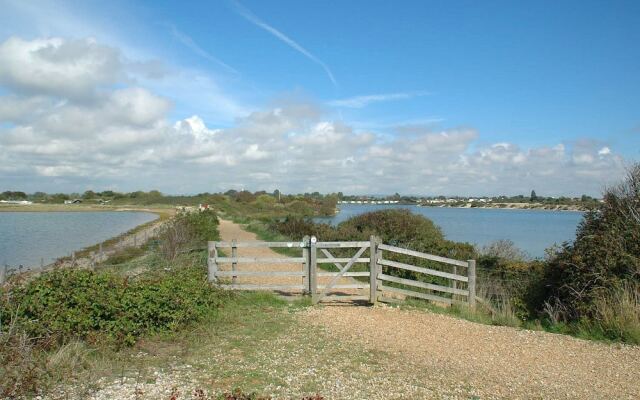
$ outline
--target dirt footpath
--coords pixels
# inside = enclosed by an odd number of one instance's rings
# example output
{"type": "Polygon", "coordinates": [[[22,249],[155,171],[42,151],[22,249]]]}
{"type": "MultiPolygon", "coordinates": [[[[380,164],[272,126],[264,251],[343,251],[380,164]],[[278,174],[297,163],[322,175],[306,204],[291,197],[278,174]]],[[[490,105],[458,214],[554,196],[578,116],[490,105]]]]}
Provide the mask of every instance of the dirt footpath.
{"type": "MultiPolygon", "coordinates": [[[[301,324],[314,325],[347,343],[353,343],[383,354],[395,363],[406,366],[407,377],[413,376],[416,369],[428,375],[428,385],[449,388],[464,387],[481,398],[564,399],[640,399],[640,347],[594,342],[543,332],[484,325],[420,310],[401,310],[389,307],[319,306],[307,309],[298,315],[301,324]]],[[[243,230],[240,226],[228,221],[221,221],[220,230],[223,240],[256,240],[256,236],[243,230]]],[[[263,248],[245,250],[256,256],[275,257],[273,250],[263,248]]],[[[301,270],[298,264],[282,264],[269,270],[301,270]]],[[[290,283],[290,278],[270,278],[269,283],[290,283]]]]}

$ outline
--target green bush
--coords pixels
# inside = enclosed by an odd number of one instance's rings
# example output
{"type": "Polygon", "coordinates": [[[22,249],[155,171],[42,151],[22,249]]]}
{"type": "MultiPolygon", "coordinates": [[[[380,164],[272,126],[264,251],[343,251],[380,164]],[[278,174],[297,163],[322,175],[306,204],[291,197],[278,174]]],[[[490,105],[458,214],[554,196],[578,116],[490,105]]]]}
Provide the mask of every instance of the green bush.
{"type": "MultiPolygon", "coordinates": [[[[446,240],[440,229],[430,220],[420,215],[414,214],[407,210],[393,209],[367,213],[355,216],[341,223],[336,227],[325,224],[318,224],[306,219],[295,217],[289,217],[281,221],[271,223],[271,229],[288,237],[298,239],[306,235],[313,235],[323,241],[367,241],[373,235],[380,237],[383,243],[418,251],[461,260],[466,260],[474,257],[475,251],[472,245],[446,240]]],[[[451,272],[451,266],[440,263],[394,253],[386,252],[384,258],[391,260],[443,271],[451,272]]],[[[404,278],[440,284],[450,284],[446,279],[396,268],[383,267],[384,273],[404,278]]],[[[331,254],[336,257],[352,257],[354,251],[350,249],[332,249],[331,254]]],[[[363,270],[369,268],[360,264],[353,267],[353,270],[363,270]]],[[[414,287],[410,290],[421,291],[414,287]]],[[[368,251],[363,256],[368,257],[368,251]]],[[[457,271],[463,274],[467,271],[457,271]]]]}
{"type": "Polygon", "coordinates": [[[133,282],[108,272],[97,273],[89,270],[60,269],[45,273],[25,284],[12,288],[3,297],[1,309],[2,326],[7,326],[12,315],[15,323],[30,337],[60,343],[77,338],[92,341],[108,339],[117,346],[134,344],[137,339],[146,334],[173,331],[196,321],[210,313],[214,312],[221,302],[222,293],[210,287],[203,268],[185,267],[154,277],[149,277],[133,282]]]}
{"type": "Polygon", "coordinates": [[[219,240],[219,234],[218,229],[219,221],[215,212],[211,210],[206,210],[201,212],[184,214],[178,217],[179,221],[181,218],[185,223],[189,225],[193,232],[196,239],[197,240],[203,243],[214,240],[219,240]]]}
{"type": "Polygon", "coordinates": [[[558,311],[558,318],[568,321],[575,321],[598,318],[598,301],[610,295],[610,290],[617,290],[638,282],[640,278],[640,164],[636,164],[630,171],[625,182],[616,187],[607,190],[600,208],[586,213],[578,228],[575,241],[564,245],[546,265],[544,284],[547,291],[544,297],[545,301],[537,306],[541,312],[550,307],[558,311]]]}

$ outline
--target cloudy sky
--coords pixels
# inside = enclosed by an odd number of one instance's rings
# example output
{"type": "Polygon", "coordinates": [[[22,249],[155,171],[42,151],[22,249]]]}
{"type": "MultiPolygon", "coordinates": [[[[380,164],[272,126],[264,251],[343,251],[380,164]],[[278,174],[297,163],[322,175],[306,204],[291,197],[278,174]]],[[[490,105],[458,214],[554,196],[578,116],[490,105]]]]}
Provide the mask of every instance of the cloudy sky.
{"type": "Polygon", "coordinates": [[[517,2],[437,1],[226,1],[210,2],[44,1],[0,0],[0,191],[160,190],[166,193],[192,193],[233,189],[362,193],[455,194],[466,195],[525,194],[534,189],[540,195],[598,195],[603,187],[621,178],[627,165],[640,159],[640,2],[538,2],[521,6],[517,2]]]}

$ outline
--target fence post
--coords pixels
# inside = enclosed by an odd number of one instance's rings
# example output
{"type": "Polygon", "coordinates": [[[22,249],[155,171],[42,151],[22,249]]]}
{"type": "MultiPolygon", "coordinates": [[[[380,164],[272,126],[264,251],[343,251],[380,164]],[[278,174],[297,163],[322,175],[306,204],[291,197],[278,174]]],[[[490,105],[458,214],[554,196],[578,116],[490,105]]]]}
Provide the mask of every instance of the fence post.
{"type": "Polygon", "coordinates": [[[7,264],[5,262],[0,268],[0,285],[4,284],[6,279],[7,264]]]}
{"type": "Polygon", "coordinates": [[[103,253],[103,246],[102,242],[100,243],[99,244],[99,262],[102,262],[104,254],[103,253]]]}
{"type": "Polygon", "coordinates": [[[470,308],[475,308],[476,302],[476,260],[468,260],[468,287],[469,291],[468,302],[470,308]]]}
{"type": "Polygon", "coordinates": [[[315,236],[311,236],[309,243],[309,250],[310,254],[309,258],[310,262],[309,270],[310,268],[309,279],[310,282],[309,287],[313,304],[317,304],[318,300],[317,299],[317,246],[316,248],[317,239],[315,236]]]}
{"type": "Polygon", "coordinates": [[[71,255],[71,265],[72,267],[75,266],[75,261],[76,263],[75,256],[75,252],[72,252],[71,255]]]}
{"type": "Polygon", "coordinates": [[[304,271],[303,282],[304,290],[308,296],[311,294],[310,277],[310,262],[309,253],[310,255],[309,248],[310,238],[307,234],[302,240],[302,256],[304,260],[303,263],[303,273],[304,271]]]}
{"type": "Polygon", "coordinates": [[[215,259],[217,256],[216,242],[212,241],[208,241],[208,278],[209,282],[217,282],[216,274],[218,269],[217,264],[215,259]]]}
{"type": "Polygon", "coordinates": [[[369,302],[374,305],[377,303],[378,272],[379,251],[378,246],[380,243],[380,239],[377,237],[372,235],[370,238],[370,300],[369,302]]]}
{"type": "MultiPolygon", "coordinates": [[[[237,249],[237,240],[233,239],[231,244],[232,246],[232,255],[231,253],[232,258],[237,258],[238,254],[237,249]]],[[[237,271],[237,262],[233,261],[235,262],[232,262],[232,271],[235,272],[237,271]]],[[[232,284],[236,284],[237,282],[237,276],[233,274],[232,279],[232,284]]]]}

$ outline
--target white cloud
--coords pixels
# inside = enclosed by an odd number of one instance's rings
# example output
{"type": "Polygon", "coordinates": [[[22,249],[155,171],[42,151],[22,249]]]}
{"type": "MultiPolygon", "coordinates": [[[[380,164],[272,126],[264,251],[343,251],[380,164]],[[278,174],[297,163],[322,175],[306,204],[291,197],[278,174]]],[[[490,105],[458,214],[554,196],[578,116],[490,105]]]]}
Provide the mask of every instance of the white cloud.
{"type": "Polygon", "coordinates": [[[328,119],[320,107],[309,102],[292,99],[282,100],[272,107],[251,112],[235,109],[238,118],[232,127],[212,129],[198,113],[177,121],[170,120],[172,101],[166,96],[139,85],[124,74],[122,65],[104,59],[118,60],[119,50],[111,49],[103,53],[104,46],[91,41],[74,41],[72,47],[63,39],[28,41],[13,39],[10,45],[0,43],[0,48],[14,50],[2,54],[12,65],[3,68],[1,85],[7,93],[0,96],[0,185],[9,189],[59,191],[81,191],[89,187],[117,187],[123,190],[158,189],[168,192],[199,192],[240,188],[294,191],[312,191],[358,193],[476,194],[527,193],[533,188],[541,194],[598,193],[604,185],[621,177],[624,170],[624,160],[607,146],[586,140],[567,146],[560,144],[527,149],[508,142],[479,146],[480,133],[472,129],[414,130],[411,135],[393,135],[354,130],[349,124],[328,119]],[[49,83],[37,76],[20,75],[20,69],[61,77],[62,81],[83,81],[71,89],[58,82],[49,83]],[[43,49],[51,52],[44,59],[24,49],[43,49]],[[108,64],[116,71],[108,71],[108,64]]]}
{"type": "Polygon", "coordinates": [[[67,40],[56,38],[27,41],[12,36],[0,45],[0,84],[18,92],[25,92],[31,94],[53,95],[73,98],[90,96],[103,85],[110,85],[122,78],[123,69],[119,52],[111,47],[98,44],[93,39],[67,40]]]}
{"type": "Polygon", "coordinates": [[[598,155],[602,156],[606,156],[611,154],[611,152],[610,148],[605,146],[606,147],[602,147],[598,152],[598,155]]]}
{"type": "Polygon", "coordinates": [[[357,108],[363,108],[372,103],[403,100],[414,98],[419,96],[423,96],[429,94],[426,92],[407,92],[403,93],[393,93],[369,95],[356,96],[348,98],[329,101],[328,105],[336,107],[357,108]]]}

